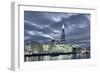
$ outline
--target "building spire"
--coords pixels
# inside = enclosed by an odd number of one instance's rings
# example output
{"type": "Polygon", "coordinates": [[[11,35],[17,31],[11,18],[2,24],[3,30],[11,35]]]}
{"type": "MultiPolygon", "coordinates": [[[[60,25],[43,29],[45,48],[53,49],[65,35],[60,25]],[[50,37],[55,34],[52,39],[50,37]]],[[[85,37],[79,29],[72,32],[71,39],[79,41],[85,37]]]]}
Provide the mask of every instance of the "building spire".
{"type": "Polygon", "coordinates": [[[65,40],[65,34],[64,25],[63,23],[62,28],[61,39],[61,40],[64,44],[65,40]]]}
{"type": "Polygon", "coordinates": [[[64,29],[64,23],[62,26],[62,29],[64,29]]]}

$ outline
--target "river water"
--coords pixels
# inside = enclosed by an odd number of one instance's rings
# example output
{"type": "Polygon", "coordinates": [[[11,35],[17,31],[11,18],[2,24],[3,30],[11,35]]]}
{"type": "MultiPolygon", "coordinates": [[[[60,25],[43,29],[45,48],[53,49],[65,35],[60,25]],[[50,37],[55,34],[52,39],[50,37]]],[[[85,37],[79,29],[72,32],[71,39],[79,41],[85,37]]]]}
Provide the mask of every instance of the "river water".
{"type": "Polygon", "coordinates": [[[89,59],[90,58],[90,54],[81,54],[77,53],[79,54],[74,54],[66,55],[52,56],[35,56],[29,57],[25,57],[25,62],[34,61],[44,61],[57,60],[65,60],[78,59],[89,59]]]}

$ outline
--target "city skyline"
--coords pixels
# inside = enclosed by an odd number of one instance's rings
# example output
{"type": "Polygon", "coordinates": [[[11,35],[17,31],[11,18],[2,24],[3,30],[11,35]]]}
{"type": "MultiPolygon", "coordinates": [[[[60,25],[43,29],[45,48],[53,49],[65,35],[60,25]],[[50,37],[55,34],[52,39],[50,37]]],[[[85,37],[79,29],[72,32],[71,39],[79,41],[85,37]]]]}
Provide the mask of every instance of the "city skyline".
{"type": "Polygon", "coordinates": [[[47,43],[54,39],[56,40],[60,40],[61,39],[62,25],[64,25],[65,31],[65,37],[66,35],[65,39],[66,44],[71,44],[75,45],[75,44],[79,45],[84,48],[90,47],[90,14],[86,14],[74,13],[69,13],[53,12],[48,12],[32,11],[24,11],[24,41],[29,41],[29,40],[33,41],[37,41],[41,43],[47,43]]]}

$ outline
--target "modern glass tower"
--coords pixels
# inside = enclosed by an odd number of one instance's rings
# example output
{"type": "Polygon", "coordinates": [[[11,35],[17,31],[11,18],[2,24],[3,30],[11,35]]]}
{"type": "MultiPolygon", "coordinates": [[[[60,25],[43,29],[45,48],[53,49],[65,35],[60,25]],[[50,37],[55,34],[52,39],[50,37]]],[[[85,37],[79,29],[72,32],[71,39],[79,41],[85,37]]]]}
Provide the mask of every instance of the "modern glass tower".
{"type": "Polygon", "coordinates": [[[61,42],[63,42],[64,44],[65,40],[65,35],[64,24],[62,26],[61,38],[61,42]]]}

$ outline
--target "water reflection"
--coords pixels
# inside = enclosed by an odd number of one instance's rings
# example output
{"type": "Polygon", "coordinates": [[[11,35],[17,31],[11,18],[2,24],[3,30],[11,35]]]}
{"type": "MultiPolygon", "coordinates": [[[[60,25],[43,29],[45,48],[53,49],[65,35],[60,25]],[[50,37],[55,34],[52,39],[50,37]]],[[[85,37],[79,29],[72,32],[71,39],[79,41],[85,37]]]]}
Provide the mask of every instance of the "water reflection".
{"type": "Polygon", "coordinates": [[[86,54],[78,53],[76,54],[65,55],[53,56],[35,56],[25,57],[25,61],[43,61],[56,60],[63,60],[76,59],[86,59],[90,58],[90,54],[88,53],[86,54]]]}

